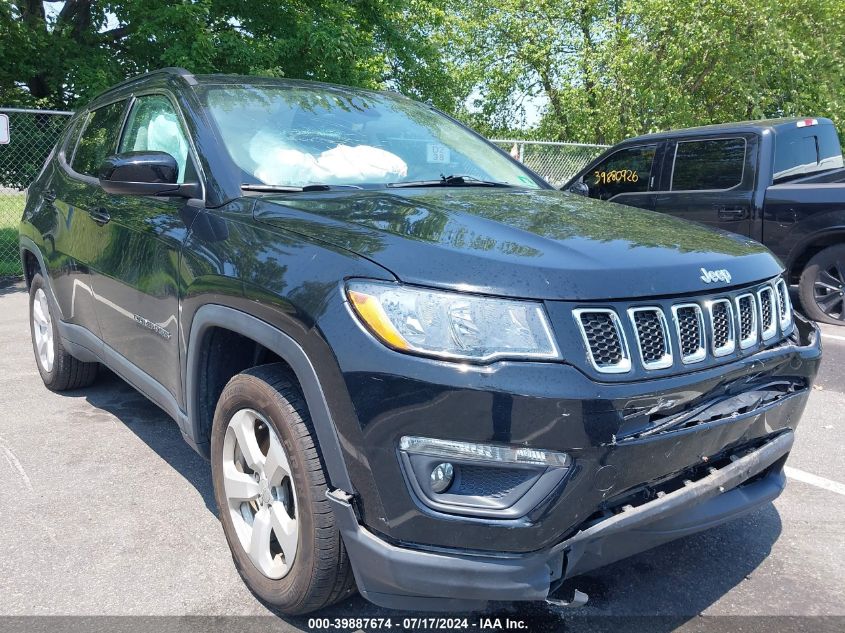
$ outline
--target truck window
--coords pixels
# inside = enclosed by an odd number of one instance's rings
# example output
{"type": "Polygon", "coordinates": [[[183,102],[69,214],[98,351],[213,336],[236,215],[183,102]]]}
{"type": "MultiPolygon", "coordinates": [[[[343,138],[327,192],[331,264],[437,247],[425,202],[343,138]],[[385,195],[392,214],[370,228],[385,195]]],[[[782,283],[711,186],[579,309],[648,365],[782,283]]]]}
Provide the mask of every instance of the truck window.
{"type": "Polygon", "coordinates": [[[584,182],[589,186],[589,197],[605,200],[609,199],[620,194],[644,192],[649,191],[649,178],[656,153],[657,145],[646,145],[621,150],[608,157],[584,175],[584,182]]]}
{"type": "Polygon", "coordinates": [[[89,116],[88,122],[81,135],[71,163],[72,169],[78,173],[97,177],[97,171],[108,156],[114,153],[122,121],[125,102],[121,101],[97,109],[89,116]]]}
{"type": "Polygon", "coordinates": [[[773,180],[777,181],[843,166],[843,160],[840,143],[835,127],[829,123],[804,127],[778,133],[776,140],[773,180]]]}
{"type": "Polygon", "coordinates": [[[721,190],[733,188],[742,182],[745,160],[746,142],[744,138],[721,139],[686,141],[678,141],[676,149],[670,190],[677,191],[700,190],[721,190]]]}

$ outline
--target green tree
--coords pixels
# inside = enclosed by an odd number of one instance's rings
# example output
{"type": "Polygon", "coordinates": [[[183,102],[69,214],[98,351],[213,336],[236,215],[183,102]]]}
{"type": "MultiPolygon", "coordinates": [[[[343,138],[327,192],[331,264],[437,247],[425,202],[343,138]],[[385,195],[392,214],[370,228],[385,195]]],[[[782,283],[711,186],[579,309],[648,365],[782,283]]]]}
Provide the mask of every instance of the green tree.
{"type": "Polygon", "coordinates": [[[71,108],[127,76],[164,66],[183,66],[196,73],[217,72],[269,75],[322,80],[361,86],[394,88],[436,102],[439,106],[453,110],[460,95],[453,90],[449,71],[442,63],[434,35],[445,16],[440,0],[268,0],[244,2],[239,0],[0,0],[0,104],[71,108]]]}
{"type": "Polygon", "coordinates": [[[523,102],[528,98],[540,98],[545,104],[542,121],[533,136],[592,142],[615,142],[628,135],[668,128],[745,119],[803,114],[826,115],[845,125],[842,69],[845,64],[845,2],[835,0],[466,0],[455,12],[451,25],[457,45],[451,55],[463,68],[475,99],[465,116],[492,134],[519,127],[524,117],[523,102]]]}

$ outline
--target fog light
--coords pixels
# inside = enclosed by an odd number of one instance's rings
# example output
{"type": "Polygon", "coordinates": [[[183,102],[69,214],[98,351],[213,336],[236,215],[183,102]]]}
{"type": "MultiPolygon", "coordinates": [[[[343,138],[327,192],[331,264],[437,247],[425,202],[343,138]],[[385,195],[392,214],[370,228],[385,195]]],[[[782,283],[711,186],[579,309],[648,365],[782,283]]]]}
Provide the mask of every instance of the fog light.
{"type": "Polygon", "coordinates": [[[454,469],[452,463],[439,463],[431,472],[430,478],[432,491],[438,494],[445,492],[452,483],[454,475],[454,469]]]}
{"type": "Polygon", "coordinates": [[[570,466],[571,460],[568,454],[554,451],[524,447],[515,447],[472,443],[457,441],[411,436],[404,436],[400,438],[399,448],[410,453],[443,458],[453,458],[459,461],[501,462],[506,463],[542,466],[556,468],[566,468],[570,466]]]}

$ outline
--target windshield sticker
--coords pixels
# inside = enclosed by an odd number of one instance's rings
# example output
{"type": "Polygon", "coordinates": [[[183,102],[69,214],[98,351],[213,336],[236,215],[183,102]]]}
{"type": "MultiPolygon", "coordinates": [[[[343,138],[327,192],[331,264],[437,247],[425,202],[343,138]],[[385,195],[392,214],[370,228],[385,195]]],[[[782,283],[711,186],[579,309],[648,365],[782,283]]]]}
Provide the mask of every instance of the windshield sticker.
{"type": "Polygon", "coordinates": [[[430,143],[427,146],[427,157],[426,159],[428,163],[450,163],[450,151],[447,146],[430,143]]]}

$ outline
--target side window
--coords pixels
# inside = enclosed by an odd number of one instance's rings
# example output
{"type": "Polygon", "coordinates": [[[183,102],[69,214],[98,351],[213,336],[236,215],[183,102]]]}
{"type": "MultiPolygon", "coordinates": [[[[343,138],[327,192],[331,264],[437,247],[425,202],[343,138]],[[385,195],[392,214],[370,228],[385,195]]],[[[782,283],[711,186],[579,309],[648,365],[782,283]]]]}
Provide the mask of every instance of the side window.
{"type": "Polygon", "coordinates": [[[843,163],[839,139],[832,125],[821,125],[803,128],[796,128],[778,133],[776,140],[773,180],[778,181],[828,169],[841,167],[843,163]]]}
{"type": "Polygon", "coordinates": [[[175,110],[168,98],[161,95],[140,96],[135,102],[129,115],[123,137],[120,143],[119,152],[138,151],[163,151],[174,157],[179,167],[178,183],[185,183],[186,171],[190,171],[189,166],[187,139],[175,110]]]}
{"type": "Polygon", "coordinates": [[[672,191],[700,190],[721,190],[733,188],[742,182],[746,150],[746,140],[742,138],[687,141],[678,141],[676,150],[671,185],[672,191]]]}
{"type": "Polygon", "coordinates": [[[65,156],[65,160],[69,163],[72,158],[75,149],[78,143],[80,132],[86,121],[88,114],[74,118],[70,123],[63,138],[61,149],[65,156]]]}
{"type": "Polygon", "coordinates": [[[606,200],[623,193],[645,192],[649,190],[649,179],[657,148],[657,145],[647,145],[621,150],[611,155],[584,176],[584,181],[589,188],[589,197],[606,200]]]}
{"type": "Polygon", "coordinates": [[[822,127],[818,138],[819,156],[819,163],[825,163],[833,159],[840,164],[836,166],[841,166],[842,156],[842,147],[838,136],[835,129],[832,125],[827,125],[822,127]]]}
{"type": "Polygon", "coordinates": [[[98,170],[106,158],[114,153],[122,121],[125,104],[124,100],[95,110],[89,117],[75,150],[71,164],[74,171],[83,174],[96,177],[98,170]]]}

